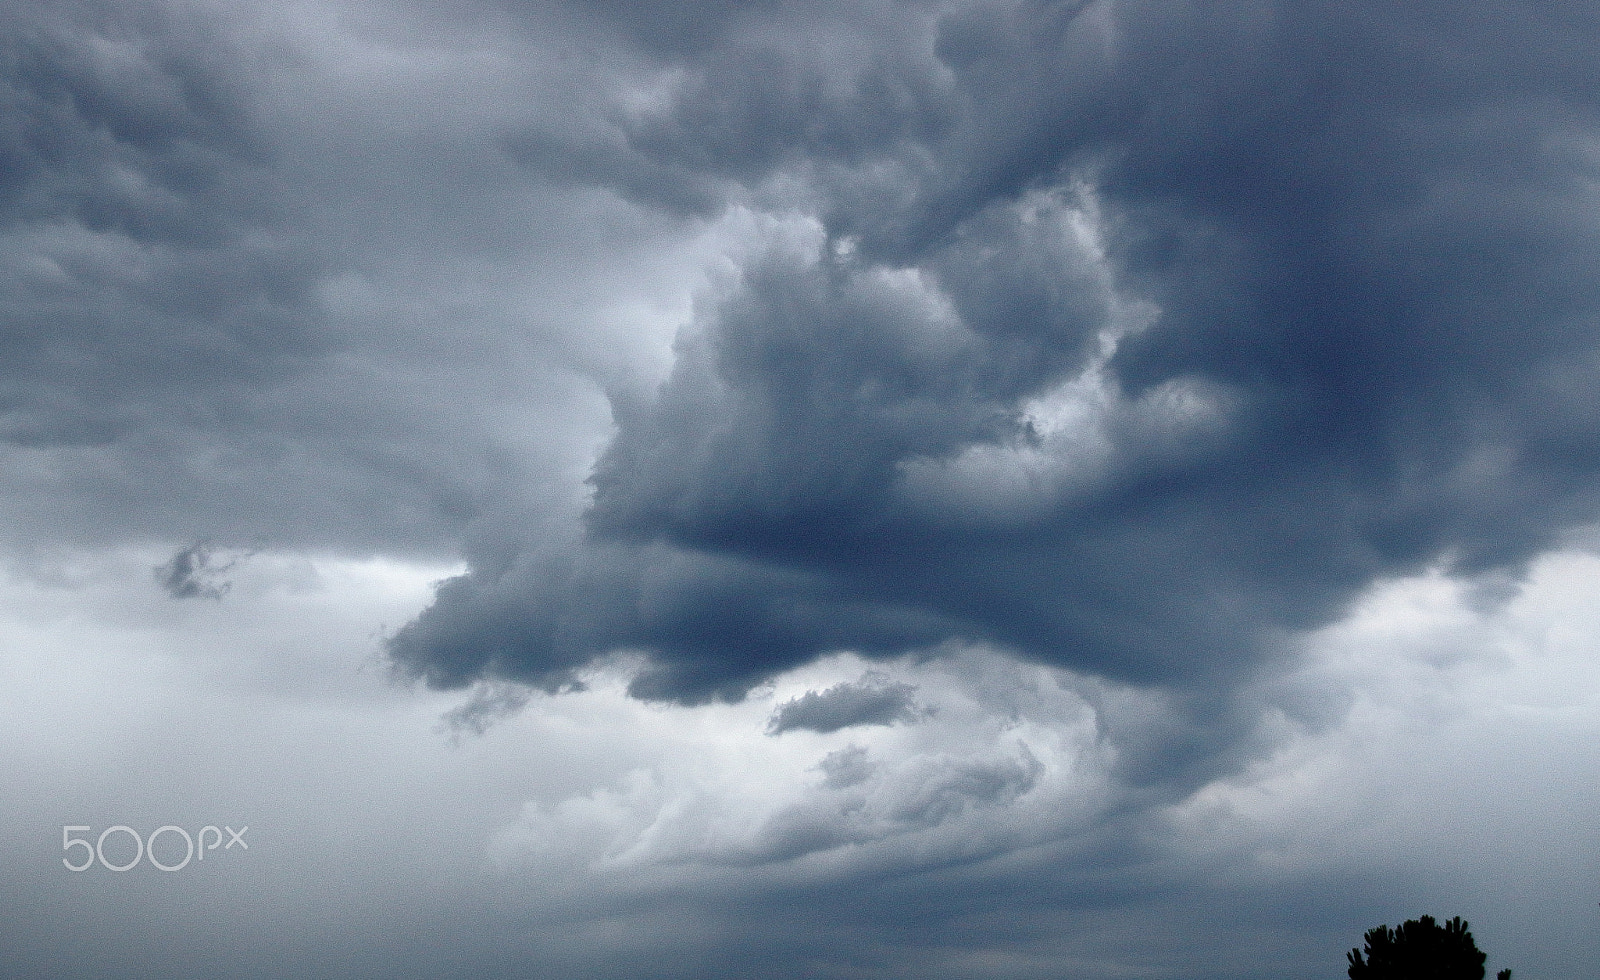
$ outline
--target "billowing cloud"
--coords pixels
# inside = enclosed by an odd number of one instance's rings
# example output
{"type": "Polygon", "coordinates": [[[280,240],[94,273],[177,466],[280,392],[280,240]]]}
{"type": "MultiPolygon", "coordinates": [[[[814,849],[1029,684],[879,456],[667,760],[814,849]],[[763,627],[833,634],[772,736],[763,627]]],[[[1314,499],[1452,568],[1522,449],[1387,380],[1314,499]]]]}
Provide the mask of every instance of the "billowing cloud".
{"type": "Polygon", "coordinates": [[[916,720],[917,710],[913,699],[915,685],[891,682],[880,672],[869,672],[856,682],[843,682],[821,691],[810,691],[779,706],[769,721],[767,732],[776,735],[793,730],[807,730],[825,734],[858,725],[888,725],[916,720]]]}
{"type": "Polygon", "coordinates": [[[717,29],[667,31],[659,77],[616,108],[620,153],[719,187],[727,207],[771,212],[703,293],[659,388],[612,390],[616,430],[594,467],[582,529],[546,538],[514,560],[478,561],[390,644],[399,663],[443,686],[502,676],[556,689],[597,659],[628,650],[649,656],[633,692],[685,703],[740,697],[764,679],[835,650],[883,657],[978,642],[1088,675],[1167,690],[1175,713],[1161,757],[1199,764],[1255,727],[1237,694],[1300,633],[1333,622],[1369,584],[1441,563],[1459,576],[1504,579],[1597,514],[1596,291],[1582,271],[1599,259],[1591,146],[1600,106],[1585,84],[1595,36],[1564,16],[1506,5],[1359,11],[1344,4],[1023,3],[925,7],[879,6],[745,9],[717,29]]]}
{"type": "MultiPolygon", "coordinates": [[[[491,852],[504,867],[567,874],[584,870],[643,884],[682,866],[691,880],[729,867],[802,883],[813,875],[850,876],[871,869],[990,855],[1073,828],[1089,827],[1115,798],[1109,753],[1097,741],[1095,712],[1072,685],[1044,670],[1017,671],[1007,658],[973,649],[923,669],[902,663],[893,674],[878,670],[779,701],[774,710],[758,699],[713,708],[710,734],[669,726],[662,737],[691,740],[669,754],[685,763],[631,770],[620,777],[558,800],[531,802],[492,842],[491,852]],[[926,684],[930,705],[918,711],[911,698],[922,686],[900,678],[911,676],[926,684]],[[704,765],[709,751],[718,765],[704,765]]],[[[612,680],[570,698],[619,699],[624,685],[612,680]]],[[[860,660],[849,656],[807,668],[827,675],[859,668],[860,660]]]]}

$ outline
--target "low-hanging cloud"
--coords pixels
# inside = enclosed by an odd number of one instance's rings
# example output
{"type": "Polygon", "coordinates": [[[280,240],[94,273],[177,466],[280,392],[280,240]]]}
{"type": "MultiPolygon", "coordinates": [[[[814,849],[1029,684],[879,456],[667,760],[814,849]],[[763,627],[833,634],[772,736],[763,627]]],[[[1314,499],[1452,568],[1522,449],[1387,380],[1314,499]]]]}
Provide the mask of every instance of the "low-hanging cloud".
{"type": "Polygon", "coordinates": [[[889,725],[914,721],[919,713],[913,699],[916,686],[902,682],[892,682],[882,673],[869,673],[856,682],[844,682],[820,691],[810,691],[779,706],[770,719],[767,730],[769,734],[775,735],[794,730],[806,730],[821,733],[831,733],[847,727],[866,725],[889,725]]]}
{"type": "Polygon", "coordinates": [[[239,559],[219,561],[209,542],[200,541],[181,549],[166,563],[153,570],[157,584],[173,599],[205,598],[219,600],[231,589],[232,583],[223,576],[237,565],[239,559]]]}

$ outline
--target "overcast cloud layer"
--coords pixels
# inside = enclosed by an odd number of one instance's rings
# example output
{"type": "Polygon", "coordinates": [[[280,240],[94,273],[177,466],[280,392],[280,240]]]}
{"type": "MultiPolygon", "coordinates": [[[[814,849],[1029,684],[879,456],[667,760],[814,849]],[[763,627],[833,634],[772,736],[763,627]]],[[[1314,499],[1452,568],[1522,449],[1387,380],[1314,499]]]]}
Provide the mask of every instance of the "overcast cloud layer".
{"type": "Polygon", "coordinates": [[[15,976],[273,975],[344,976],[1306,976],[1335,974],[1363,928],[1424,913],[1469,917],[1549,977],[1580,976],[1596,945],[1595,749],[1600,713],[1591,615],[1600,461],[1600,8],[1588,3],[1080,2],[616,3],[69,0],[0,6],[0,532],[4,690],[16,720],[13,840],[4,944],[24,950],[15,976]],[[62,823],[209,820],[253,805],[270,860],[193,887],[147,877],[61,879],[54,837],[62,823]],[[105,923],[143,902],[152,923],[76,947],[30,939],[46,911],[105,923]],[[212,900],[261,926],[208,927],[215,959],[163,946],[212,900]],[[402,835],[420,865],[350,833],[358,824],[402,835]],[[1433,844],[1426,812],[1474,853],[1433,844]],[[189,777],[153,761],[179,744],[189,777]]]}

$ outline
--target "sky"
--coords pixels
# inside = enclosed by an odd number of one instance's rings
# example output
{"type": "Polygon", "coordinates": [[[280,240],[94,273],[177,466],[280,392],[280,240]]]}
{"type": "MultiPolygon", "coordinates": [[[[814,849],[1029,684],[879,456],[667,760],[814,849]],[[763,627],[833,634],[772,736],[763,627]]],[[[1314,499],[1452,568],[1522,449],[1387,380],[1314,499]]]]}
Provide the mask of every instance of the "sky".
{"type": "Polygon", "coordinates": [[[1424,915],[1466,917],[1493,974],[1583,980],[1600,966],[1600,137],[1600,6],[1578,2],[1251,0],[716,0],[675,6],[596,0],[49,0],[0,8],[0,978],[688,978],[1297,980],[1340,975],[1366,929],[1424,915]]]}

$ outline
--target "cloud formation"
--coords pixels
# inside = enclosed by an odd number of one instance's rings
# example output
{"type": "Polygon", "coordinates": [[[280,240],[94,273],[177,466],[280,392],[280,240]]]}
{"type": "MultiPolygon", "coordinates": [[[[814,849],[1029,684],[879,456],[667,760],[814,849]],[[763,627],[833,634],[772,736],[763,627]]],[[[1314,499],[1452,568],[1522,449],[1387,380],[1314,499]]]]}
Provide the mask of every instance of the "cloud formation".
{"type": "MultiPolygon", "coordinates": [[[[0,544],[11,551],[213,539],[222,548],[252,543],[451,560],[463,536],[502,540],[498,525],[570,510],[581,493],[576,480],[607,424],[595,379],[619,373],[654,345],[645,324],[669,313],[694,231],[604,195],[553,187],[523,170],[500,144],[506,133],[544,118],[586,118],[585,105],[525,98],[546,84],[539,40],[463,23],[437,36],[451,55],[436,74],[426,52],[406,42],[385,48],[332,6],[253,10],[228,3],[136,3],[27,5],[4,11],[0,203],[0,273],[7,326],[0,363],[0,544]],[[498,111],[418,113],[418,102],[444,106],[466,93],[494,98],[498,111]],[[475,61],[455,56],[481,42],[493,52],[475,61]]],[[[388,5],[396,39],[429,27],[425,10],[388,5]]]]}
{"type": "Polygon", "coordinates": [[[209,543],[202,541],[181,549],[166,564],[153,569],[158,586],[174,599],[198,598],[221,599],[231,588],[232,583],[221,577],[237,564],[238,559],[217,563],[209,543]]]}
{"type": "Polygon", "coordinates": [[[526,689],[514,685],[500,684],[483,684],[476,688],[468,700],[444,713],[440,720],[439,730],[449,733],[457,741],[465,734],[481,736],[497,722],[515,714],[525,707],[530,696],[526,689]]]}
{"type": "Polygon", "coordinates": [[[768,722],[768,734],[778,735],[791,730],[807,730],[823,734],[858,725],[888,725],[916,720],[917,712],[913,699],[915,685],[892,682],[880,672],[869,672],[856,682],[843,682],[821,691],[810,691],[779,706],[768,722]]]}
{"type": "MultiPolygon", "coordinates": [[[[660,81],[615,107],[616,153],[715,189],[725,207],[773,214],[702,296],[659,389],[612,391],[616,431],[593,469],[582,527],[507,560],[478,561],[390,644],[394,659],[437,685],[501,676],[552,689],[611,652],[644,651],[637,696],[691,703],[742,696],[761,680],[834,650],[884,657],[977,641],[1084,674],[1166,689],[1191,711],[1192,742],[1225,745],[1252,726],[1232,697],[1297,634],[1331,622],[1371,583],[1441,563],[1460,576],[1507,576],[1596,515],[1600,453],[1595,320],[1592,140],[1600,108],[1586,83],[1596,32],[1576,7],[1354,7],[1337,3],[1195,5],[1129,2],[748,7],[718,26],[674,16],[651,48],[660,81]]],[[[622,195],[646,203],[629,183],[593,172],[622,195]]]]}
{"type": "MultiPolygon", "coordinates": [[[[4,839],[50,850],[54,819],[206,819],[244,798],[297,838],[233,886],[232,915],[194,928],[203,888],[98,892],[98,946],[51,926],[102,880],[44,877],[16,889],[0,926],[30,975],[214,974],[381,976],[720,976],[1281,976],[1286,961],[1306,977],[1397,904],[1479,893],[1524,952],[1571,964],[1589,824],[1546,816],[1594,813],[1588,597],[1593,561],[1551,547],[1593,548],[1600,470],[1599,212],[1600,22],[1588,3],[1181,0],[879,0],[662,4],[485,0],[70,0],[0,8],[0,598],[10,705],[4,839]],[[367,661],[380,643],[391,662],[445,693],[389,687],[367,661]],[[1500,842],[1478,855],[1437,843],[1465,837],[1500,842]],[[266,557],[224,570],[247,545],[266,557]]],[[[57,855],[18,852],[19,882],[57,855]]]]}

